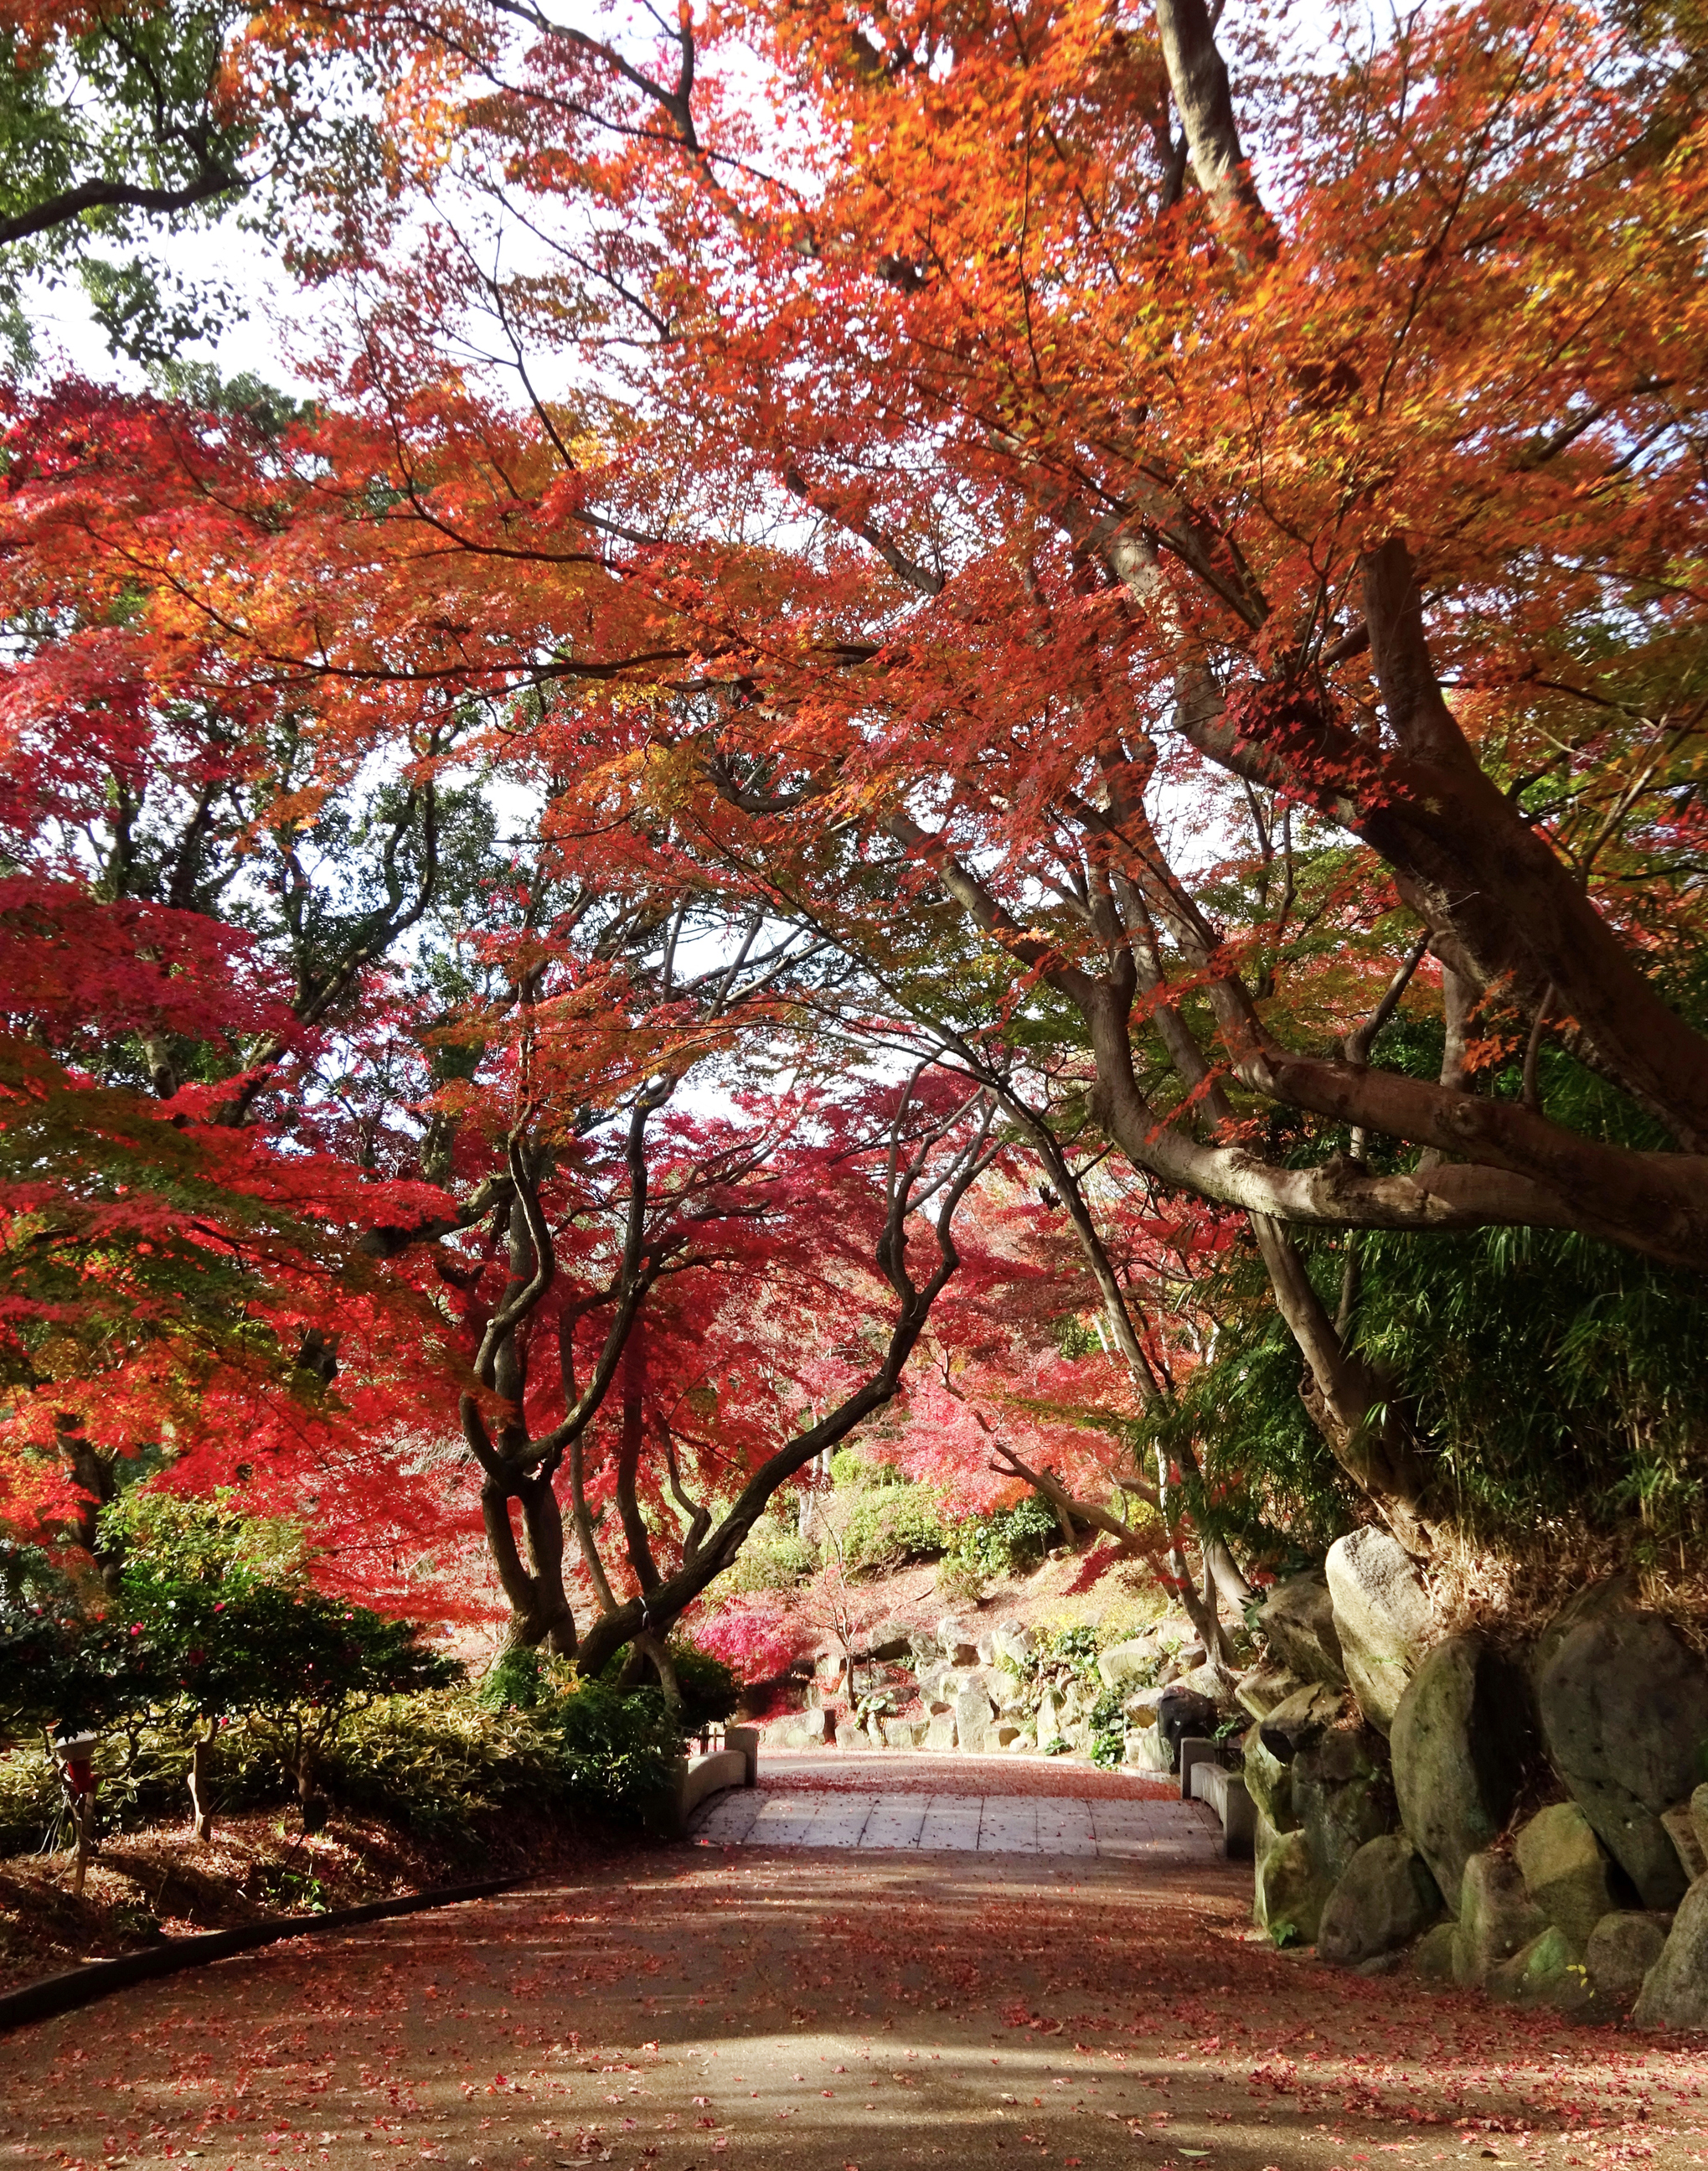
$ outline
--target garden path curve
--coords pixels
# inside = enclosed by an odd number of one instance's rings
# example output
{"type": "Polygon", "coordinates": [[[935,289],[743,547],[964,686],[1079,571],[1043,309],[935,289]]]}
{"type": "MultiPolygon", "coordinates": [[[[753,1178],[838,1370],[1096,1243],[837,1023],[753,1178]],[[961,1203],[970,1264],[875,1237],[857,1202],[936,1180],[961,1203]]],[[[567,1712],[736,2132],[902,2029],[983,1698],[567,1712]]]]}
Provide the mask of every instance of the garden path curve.
{"type": "MultiPolygon", "coordinates": [[[[1492,2159],[1535,2171],[1695,2171],[1708,2147],[1708,2058],[1697,2043],[1657,2041],[1426,1990],[1403,1975],[1366,1980],[1251,1940],[1250,1868],[968,1847],[961,1809],[958,1847],[634,1845],[489,1899],[283,1944],[135,1990],[0,2039],[0,2171],[1013,2171],[1030,2161],[1057,2171],[1455,2171],[1492,2159]]],[[[799,1772],[770,1767],[767,1787],[858,1808],[923,1790],[921,1838],[940,1792],[959,1802],[1032,1799],[1035,1835],[1079,1799],[1095,1835],[1116,1776],[1017,1762],[999,1782],[961,1760],[947,1782],[921,1757],[903,1785],[827,1753],[799,1772]]]]}

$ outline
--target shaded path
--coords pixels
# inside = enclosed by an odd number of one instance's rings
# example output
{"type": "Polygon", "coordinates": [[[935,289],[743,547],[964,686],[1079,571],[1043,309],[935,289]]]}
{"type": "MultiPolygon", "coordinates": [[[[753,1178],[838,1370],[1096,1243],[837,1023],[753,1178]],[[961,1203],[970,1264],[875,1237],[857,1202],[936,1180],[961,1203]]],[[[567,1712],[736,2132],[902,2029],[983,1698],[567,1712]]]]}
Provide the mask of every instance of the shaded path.
{"type": "Polygon", "coordinates": [[[1249,1869],[1031,1853],[747,1846],[677,1847],[602,1862],[520,1893],[223,1963],[0,2040],[0,2170],[265,2171],[269,2169],[538,2171],[609,2163],[626,2171],[709,2171],[746,2163],[774,2171],[879,2171],[1038,2163],[1165,2171],[1352,2171],[1357,2165],[1648,2166],[1677,2171],[1708,2157],[1708,2058],[1700,2048],[1491,2008],[1478,1998],[1340,1974],[1250,1940],[1249,1869]]]}

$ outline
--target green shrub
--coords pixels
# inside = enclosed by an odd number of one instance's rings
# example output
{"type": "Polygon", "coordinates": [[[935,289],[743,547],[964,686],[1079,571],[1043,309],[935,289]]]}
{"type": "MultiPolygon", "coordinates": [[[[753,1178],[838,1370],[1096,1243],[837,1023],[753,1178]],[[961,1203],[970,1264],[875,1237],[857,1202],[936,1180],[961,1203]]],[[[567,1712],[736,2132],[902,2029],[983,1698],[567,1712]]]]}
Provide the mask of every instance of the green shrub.
{"type": "Polygon", "coordinates": [[[940,1595],[952,1604],[977,1603],[983,1596],[988,1577],[976,1559],[956,1551],[948,1554],[939,1563],[934,1584],[940,1595]]]}
{"type": "Polygon", "coordinates": [[[690,1734],[732,1717],[739,1705],[742,1684],[733,1668],[686,1637],[673,1638],[669,1647],[682,1702],[681,1720],[683,1730],[690,1734]]]}
{"type": "Polygon", "coordinates": [[[565,1785],[564,1805],[645,1813],[653,1809],[670,1786],[675,1760],[682,1751],[682,1728],[655,1688],[624,1694],[602,1682],[590,1682],[561,1698],[543,1715],[560,1741],[565,1785]]]}
{"type": "Polygon", "coordinates": [[[830,1456],[829,1471],[833,1485],[837,1489],[854,1490],[902,1485],[908,1482],[897,1462],[870,1460],[854,1447],[843,1447],[834,1450],[830,1456]]]}
{"type": "Polygon", "coordinates": [[[1098,1698],[1089,1717],[1092,1737],[1091,1758],[1094,1762],[1107,1769],[1121,1765],[1124,1758],[1126,1725],[1122,1689],[1106,1690],[1098,1698]]]}
{"type": "Polygon", "coordinates": [[[518,1646],[502,1650],[480,1681],[477,1700],[487,1710],[533,1709],[540,1702],[542,1693],[542,1654],[535,1648],[518,1646]]]}
{"type": "Polygon", "coordinates": [[[943,1495],[939,1488],[923,1484],[876,1485],[857,1494],[842,1530],[843,1565],[850,1574],[873,1574],[919,1561],[940,1557],[950,1542],[943,1514],[943,1495]]]}
{"type": "Polygon", "coordinates": [[[560,1739],[540,1708],[496,1707],[465,1686],[381,1700],[353,1714],[323,1762],[323,1781],[340,1804],[427,1837],[455,1845],[470,1845],[482,1817],[532,1806],[557,1807],[565,1792],[560,1739]]]}
{"type": "Polygon", "coordinates": [[[0,1856],[35,1851],[56,1818],[61,1801],[61,1787],[54,1767],[43,1748],[26,1744],[0,1756],[0,1856]]]}
{"type": "MultiPolygon", "coordinates": [[[[1041,1563],[1050,1546],[1059,1539],[1059,1527],[1049,1504],[1032,1493],[1009,1508],[964,1519],[950,1526],[947,1562],[956,1564],[951,1579],[969,1595],[976,1595],[990,1579],[1021,1573],[1041,1563]]],[[[940,1573],[939,1587],[947,1589],[943,1573],[940,1573]]]]}
{"type": "Polygon", "coordinates": [[[452,1844],[471,1842],[482,1817],[524,1809],[565,1816],[650,1815],[667,1793],[681,1745],[681,1727],[655,1687],[625,1692],[604,1681],[579,1682],[567,1663],[539,1660],[537,1700],[529,1706],[498,1705],[466,1686],[381,1701],[353,1715],[324,1764],[324,1778],[340,1802],[452,1844]]]}
{"type": "Polygon", "coordinates": [[[445,1685],[461,1673],[452,1660],[423,1646],[415,1626],[321,1594],[275,1555],[241,1519],[221,1509],[177,1502],[174,1514],[157,1516],[127,1535],[140,1547],[127,1557],[115,1594],[90,1606],[67,1584],[32,1600],[11,1578],[0,1579],[0,1722],[8,1730],[55,1723],[62,1730],[184,1726],[195,1719],[249,1718],[304,1775],[356,1701],[445,1685]]]}
{"type": "Polygon", "coordinates": [[[1098,1628],[1090,1624],[1079,1624],[1044,1630],[1035,1636],[1035,1646],[1041,1663],[1065,1666],[1079,1675],[1090,1675],[1094,1670],[1101,1640],[1098,1628]]]}
{"type": "Polygon", "coordinates": [[[812,1545],[792,1529],[785,1529],[763,1520],[752,1532],[731,1567],[720,1575],[716,1586],[719,1597],[790,1587],[811,1577],[820,1565],[812,1545]]]}

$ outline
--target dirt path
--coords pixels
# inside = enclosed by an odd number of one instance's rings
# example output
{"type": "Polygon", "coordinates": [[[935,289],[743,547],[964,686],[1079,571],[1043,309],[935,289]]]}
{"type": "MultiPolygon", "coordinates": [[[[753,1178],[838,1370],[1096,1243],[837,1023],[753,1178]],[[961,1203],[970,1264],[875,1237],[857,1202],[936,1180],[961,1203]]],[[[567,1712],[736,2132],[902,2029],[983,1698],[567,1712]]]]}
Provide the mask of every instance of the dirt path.
{"type": "Polygon", "coordinates": [[[1708,2161],[1708,2055],[1700,2048],[1491,2008],[1478,1997],[1427,1994],[1400,1977],[1352,1978],[1250,1941],[1248,1870],[1206,1863],[1176,1868],[1095,1857],[683,1846],[340,1939],[303,1940],[149,1987],[0,2041],[0,2167],[195,2165],[201,2171],[279,2165],[349,2171],[426,2163],[463,2171],[543,2171],[605,2162],[634,2171],[703,2171],[747,2163],[774,2171],[898,2171],[902,2165],[1148,2166],[1154,2171],[1350,2171],[1357,2164],[1684,2165],[1708,2161]]]}

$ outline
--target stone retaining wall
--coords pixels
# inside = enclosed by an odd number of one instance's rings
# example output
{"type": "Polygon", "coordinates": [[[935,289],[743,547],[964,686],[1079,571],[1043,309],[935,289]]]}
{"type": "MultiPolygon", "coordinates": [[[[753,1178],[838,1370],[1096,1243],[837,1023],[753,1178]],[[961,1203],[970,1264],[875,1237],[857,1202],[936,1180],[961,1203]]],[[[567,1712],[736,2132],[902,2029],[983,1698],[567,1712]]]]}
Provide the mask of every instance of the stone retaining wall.
{"type": "Polygon", "coordinates": [[[1277,1585],[1261,1616],[1269,1659],[1237,1688],[1252,1722],[1245,1739],[1245,1778],[1257,1809],[1255,1917],[1281,1940],[1314,1942],[1322,1958],[1374,1973],[1400,1965],[1504,1999],[1673,2028],[1708,2028],[1708,1663],[1620,1579],[1586,1589],[1523,1648],[1506,1651],[1477,1633],[1432,1642],[1431,1614],[1411,1562],[1386,1533],[1363,1530],[1331,1547],[1324,1572],[1277,1585]],[[1556,1795],[1525,1815],[1518,1804],[1556,1795]]]}

